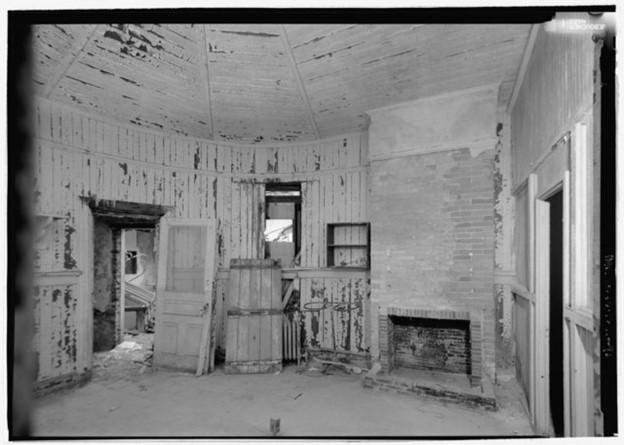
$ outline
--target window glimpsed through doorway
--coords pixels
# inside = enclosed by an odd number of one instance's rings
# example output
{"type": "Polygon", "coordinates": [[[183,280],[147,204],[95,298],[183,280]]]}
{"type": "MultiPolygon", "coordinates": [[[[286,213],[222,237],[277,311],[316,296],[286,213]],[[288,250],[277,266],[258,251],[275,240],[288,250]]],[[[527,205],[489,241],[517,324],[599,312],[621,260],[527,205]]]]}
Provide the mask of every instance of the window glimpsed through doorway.
{"type": "Polygon", "coordinates": [[[267,183],[265,192],[266,212],[265,230],[264,234],[265,240],[265,258],[280,259],[283,268],[293,267],[297,263],[297,259],[301,246],[301,183],[267,183]]]}
{"type": "Polygon", "coordinates": [[[139,332],[146,333],[153,333],[154,328],[156,277],[155,242],[155,229],[123,229],[122,233],[123,239],[122,245],[125,251],[125,263],[123,280],[123,289],[124,293],[122,301],[123,325],[124,333],[129,331],[134,334],[139,332]]]}
{"type": "Polygon", "coordinates": [[[125,269],[125,275],[132,274],[136,274],[138,270],[138,263],[137,261],[138,253],[135,249],[134,251],[130,250],[126,250],[125,269]]]}

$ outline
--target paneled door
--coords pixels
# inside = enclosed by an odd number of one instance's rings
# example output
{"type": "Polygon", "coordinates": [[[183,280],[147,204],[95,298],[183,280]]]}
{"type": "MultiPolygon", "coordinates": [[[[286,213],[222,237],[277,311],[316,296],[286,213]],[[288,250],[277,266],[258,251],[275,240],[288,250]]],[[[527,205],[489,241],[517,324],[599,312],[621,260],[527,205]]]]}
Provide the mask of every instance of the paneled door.
{"type": "Polygon", "coordinates": [[[534,323],[535,329],[533,349],[534,353],[534,362],[535,424],[538,434],[546,436],[550,435],[551,419],[549,392],[550,377],[549,360],[549,346],[550,327],[549,323],[550,279],[550,238],[549,234],[550,222],[550,204],[546,201],[538,199],[535,202],[535,292],[536,301],[534,314],[536,319],[534,323]]]}
{"type": "Polygon", "coordinates": [[[197,369],[202,345],[202,330],[206,329],[204,315],[208,313],[208,321],[213,317],[212,291],[215,272],[215,220],[196,219],[163,218],[160,224],[158,258],[158,283],[157,287],[154,362],[155,366],[174,368],[193,371],[197,369]]]}

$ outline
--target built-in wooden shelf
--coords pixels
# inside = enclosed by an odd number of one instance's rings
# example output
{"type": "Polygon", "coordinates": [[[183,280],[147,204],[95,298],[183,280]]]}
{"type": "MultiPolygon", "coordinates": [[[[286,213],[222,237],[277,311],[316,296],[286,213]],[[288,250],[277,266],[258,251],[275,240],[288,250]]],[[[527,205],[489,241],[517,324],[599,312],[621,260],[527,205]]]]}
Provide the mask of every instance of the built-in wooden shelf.
{"type": "Polygon", "coordinates": [[[367,222],[355,222],[351,223],[327,223],[327,267],[333,268],[366,269],[370,269],[370,224],[367,222]]]}

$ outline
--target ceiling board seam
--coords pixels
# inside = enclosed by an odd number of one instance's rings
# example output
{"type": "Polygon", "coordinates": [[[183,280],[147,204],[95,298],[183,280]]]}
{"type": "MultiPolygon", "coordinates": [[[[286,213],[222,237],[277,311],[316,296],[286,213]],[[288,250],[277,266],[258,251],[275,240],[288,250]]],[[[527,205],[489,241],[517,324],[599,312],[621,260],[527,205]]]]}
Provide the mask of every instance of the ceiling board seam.
{"type": "Polygon", "coordinates": [[[82,51],[93,39],[101,25],[95,25],[92,31],[80,46],[75,41],[70,49],[68,55],[64,58],[59,67],[48,81],[45,90],[44,89],[43,96],[48,99],[55,88],[56,88],[60,81],[73,65],[82,51]]]}
{"type": "Polygon", "coordinates": [[[214,137],[213,107],[211,91],[210,73],[206,29],[207,25],[202,25],[203,45],[203,49],[200,44],[201,57],[203,62],[202,67],[202,80],[205,92],[206,106],[206,110],[209,126],[209,133],[210,139],[214,137]]]}
{"type": "Polygon", "coordinates": [[[321,139],[317,124],[313,113],[309,98],[308,96],[299,70],[294,57],[293,50],[290,43],[285,26],[281,24],[282,28],[282,38],[285,48],[285,52],[287,55],[301,94],[304,104],[309,122],[317,139],[321,139]]]}
{"type": "Polygon", "coordinates": [[[531,27],[525,48],[523,54],[516,79],[507,108],[508,113],[512,112],[525,76],[529,61],[532,54],[539,27],[539,24],[533,24],[531,27]]]}

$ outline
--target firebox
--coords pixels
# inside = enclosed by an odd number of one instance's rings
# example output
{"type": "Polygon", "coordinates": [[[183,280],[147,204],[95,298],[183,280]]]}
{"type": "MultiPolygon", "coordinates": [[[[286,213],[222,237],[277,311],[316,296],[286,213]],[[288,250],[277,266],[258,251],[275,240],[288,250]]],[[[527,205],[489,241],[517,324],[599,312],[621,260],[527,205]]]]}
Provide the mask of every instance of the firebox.
{"type": "Polygon", "coordinates": [[[479,384],[481,380],[482,365],[481,338],[481,320],[476,317],[471,317],[468,311],[442,311],[423,309],[388,307],[387,314],[380,314],[379,324],[380,342],[380,356],[382,368],[387,372],[403,368],[467,375],[473,385],[479,384]]]}
{"type": "Polygon", "coordinates": [[[402,367],[452,373],[471,374],[470,351],[469,320],[454,320],[408,317],[389,316],[392,327],[392,339],[389,354],[391,368],[398,368],[402,367]]]}

